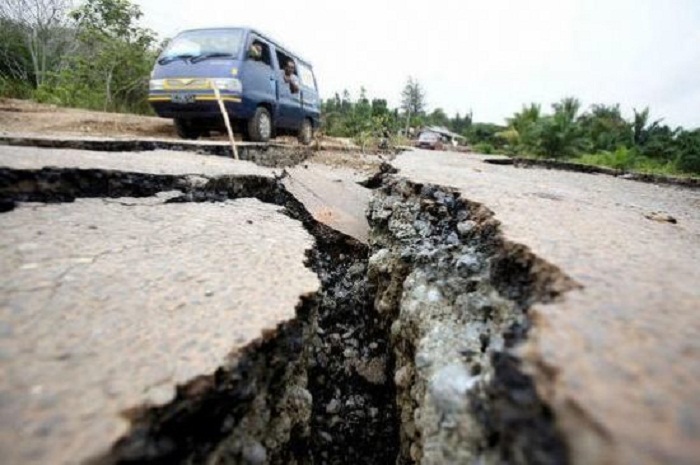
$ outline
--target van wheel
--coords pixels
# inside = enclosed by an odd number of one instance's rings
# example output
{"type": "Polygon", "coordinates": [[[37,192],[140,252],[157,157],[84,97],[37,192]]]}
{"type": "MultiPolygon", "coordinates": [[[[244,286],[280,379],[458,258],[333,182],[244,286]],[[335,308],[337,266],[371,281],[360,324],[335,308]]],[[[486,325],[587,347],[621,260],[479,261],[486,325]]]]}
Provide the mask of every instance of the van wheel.
{"type": "Polygon", "coordinates": [[[313,127],[309,119],[304,119],[298,134],[298,139],[301,144],[306,145],[310,145],[313,140],[313,127]]]}
{"type": "Polygon", "coordinates": [[[270,140],[272,133],[272,120],[269,111],[263,107],[258,107],[253,117],[248,122],[248,134],[251,140],[257,142],[267,142],[270,140]]]}
{"type": "Polygon", "coordinates": [[[197,125],[195,121],[186,119],[176,118],[174,121],[176,131],[179,137],[185,139],[194,140],[198,139],[201,135],[202,131],[197,125]]]}

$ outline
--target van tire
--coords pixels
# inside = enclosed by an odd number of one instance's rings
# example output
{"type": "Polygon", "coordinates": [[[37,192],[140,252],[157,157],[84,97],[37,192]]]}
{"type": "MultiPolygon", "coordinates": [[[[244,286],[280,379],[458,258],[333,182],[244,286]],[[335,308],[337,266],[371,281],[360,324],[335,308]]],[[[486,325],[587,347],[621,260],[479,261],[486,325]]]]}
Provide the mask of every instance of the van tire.
{"type": "Polygon", "coordinates": [[[263,107],[258,107],[255,112],[254,116],[248,121],[248,134],[251,140],[255,142],[268,142],[272,135],[273,128],[272,123],[272,119],[268,110],[263,107]]]}
{"type": "Polygon", "coordinates": [[[198,139],[203,133],[194,120],[190,120],[186,119],[176,118],[174,121],[176,131],[179,137],[183,139],[194,140],[198,139]]]}
{"type": "Polygon", "coordinates": [[[312,143],[314,134],[313,127],[309,119],[304,119],[299,130],[298,135],[298,139],[301,144],[305,145],[309,145],[312,143]]]}

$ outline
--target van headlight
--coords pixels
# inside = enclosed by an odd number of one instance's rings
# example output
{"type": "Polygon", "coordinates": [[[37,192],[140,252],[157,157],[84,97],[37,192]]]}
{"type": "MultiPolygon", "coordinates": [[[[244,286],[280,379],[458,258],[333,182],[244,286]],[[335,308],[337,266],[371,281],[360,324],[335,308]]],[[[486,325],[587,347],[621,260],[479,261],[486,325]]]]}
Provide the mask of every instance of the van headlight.
{"type": "Polygon", "coordinates": [[[214,86],[220,90],[224,90],[234,92],[242,92],[242,84],[240,80],[236,78],[218,78],[211,80],[213,86],[214,86]]]}
{"type": "Polygon", "coordinates": [[[161,79],[151,79],[149,82],[149,89],[152,91],[157,91],[164,90],[165,86],[165,80],[161,79]]]}

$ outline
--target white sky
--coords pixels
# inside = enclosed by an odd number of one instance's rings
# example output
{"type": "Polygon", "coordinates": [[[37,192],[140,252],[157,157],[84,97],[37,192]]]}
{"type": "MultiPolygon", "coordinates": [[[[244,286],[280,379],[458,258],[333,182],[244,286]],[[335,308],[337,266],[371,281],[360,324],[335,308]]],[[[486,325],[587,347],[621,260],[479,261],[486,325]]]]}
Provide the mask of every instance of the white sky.
{"type": "Polygon", "coordinates": [[[426,91],[429,108],[441,107],[450,115],[472,109],[476,121],[500,123],[525,103],[538,102],[549,111],[549,104],[566,96],[576,96],[587,106],[593,103],[620,103],[627,117],[633,108],[651,107],[652,116],[675,126],[700,127],[700,0],[432,0],[427,2],[367,0],[316,0],[294,1],[270,0],[136,0],[145,14],[142,23],[167,38],[186,28],[245,24],[267,33],[312,63],[324,99],[346,88],[356,97],[361,86],[365,86],[370,97],[387,98],[392,106],[398,105],[402,88],[410,74],[419,80],[426,91]]]}

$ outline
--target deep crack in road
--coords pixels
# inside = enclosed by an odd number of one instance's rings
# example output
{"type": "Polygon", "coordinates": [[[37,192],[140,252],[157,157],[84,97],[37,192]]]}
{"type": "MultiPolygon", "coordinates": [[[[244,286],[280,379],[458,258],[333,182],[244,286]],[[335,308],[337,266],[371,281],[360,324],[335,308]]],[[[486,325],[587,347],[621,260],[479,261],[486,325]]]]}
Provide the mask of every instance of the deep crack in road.
{"type": "MultiPolygon", "coordinates": [[[[696,291],[683,284],[697,278],[697,268],[686,268],[698,255],[698,215],[684,206],[698,203],[697,191],[635,184],[619,196],[604,177],[593,182],[581,174],[555,175],[497,165],[489,167],[456,154],[406,154],[395,161],[400,173],[385,172],[366,184],[374,189],[368,212],[368,245],[330,227],[285,187],[285,179],[248,165],[232,165],[222,160],[199,166],[195,155],[167,167],[168,152],[153,152],[155,159],[119,155],[77,163],[64,153],[21,152],[33,158],[18,158],[11,150],[0,153],[0,197],[3,208],[3,273],[11,278],[3,289],[3,369],[12,375],[0,385],[3,427],[0,444],[18,462],[152,463],[578,463],[593,461],[654,463],[694,456],[697,386],[692,380],[660,404],[669,431],[669,415],[679,414],[680,436],[635,447],[647,430],[642,428],[633,435],[593,407],[612,397],[589,383],[590,393],[582,397],[567,377],[586,372],[586,359],[598,363],[601,346],[571,355],[582,337],[615,338],[629,309],[635,309],[634,339],[651,340],[661,329],[648,325],[645,303],[632,299],[604,314],[593,308],[586,325],[573,334],[567,325],[578,322],[580,305],[605,305],[612,298],[603,291],[617,277],[606,275],[597,254],[570,255],[582,243],[579,231],[540,233],[558,220],[587,221],[589,213],[608,208],[641,220],[640,241],[651,241],[666,223],[643,223],[649,204],[673,209],[679,225],[666,254],[688,243],[683,260],[671,255],[668,262],[687,273],[678,281],[674,312],[681,316],[700,300],[696,291]],[[95,382],[80,374],[95,367],[101,345],[80,344],[84,350],[56,350],[62,340],[108,338],[121,324],[124,337],[101,355],[124,366],[139,334],[145,334],[142,359],[128,369],[104,369],[110,398],[120,398],[124,385],[136,390],[119,406],[128,424],[87,392],[95,382]],[[179,376],[155,373],[143,387],[142,367],[167,366],[169,357],[189,357],[197,350],[212,350],[206,364],[197,361],[179,376]],[[118,298],[140,288],[144,308],[135,314],[160,322],[155,327],[127,319],[118,298]],[[272,297],[293,281],[284,304],[252,293],[252,278],[272,297]],[[551,353],[547,336],[568,333],[575,344],[551,353]],[[182,333],[162,342],[148,335],[167,333],[176,316],[182,333]],[[575,356],[571,368],[550,362],[558,355],[575,356]],[[32,279],[46,275],[48,296],[32,279]],[[95,237],[110,243],[107,248],[90,248],[95,237]],[[212,305],[240,311],[217,315],[212,305]],[[579,211],[556,210],[573,200],[579,211]],[[48,168],[46,158],[69,166],[48,168]],[[593,190],[590,195],[578,191],[578,182],[593,190]],[[672,411],[679,402],[689,408],[684,412],[672,411]],[[154,265],[162,282],[151,280],[154,265]],[[105,417],[112,426],[94,427],[105,417]],[[76,418],[79,429],[64,428],[76,418]],[[598,192],[611,196],[606,204],[598,192]]],[[[697,320],[687,320],[677,343],[662,349],[661,357],[693,353],[697,320]]],[[[613,379],[640,361],[620,346],[620,358],[604,366],[610,377],[598,383],[625,392],[613,379]]],[[[620,266],[646,262],[632,247],[614,242],[633,255],[621,255],[620,266]]],[[[620,402],[620,412],[642,418],[650,407],[620,402]]],[[[685,376],[699,370],[697,358],[678,374],[685,376]]],[[[636,220],[610,225],[617,235],[636,220]]],[[[649,394],[662,387],[641,379],[649,394]]],[[[646,365],[660,370],[653,358],[646,365]]]]}

